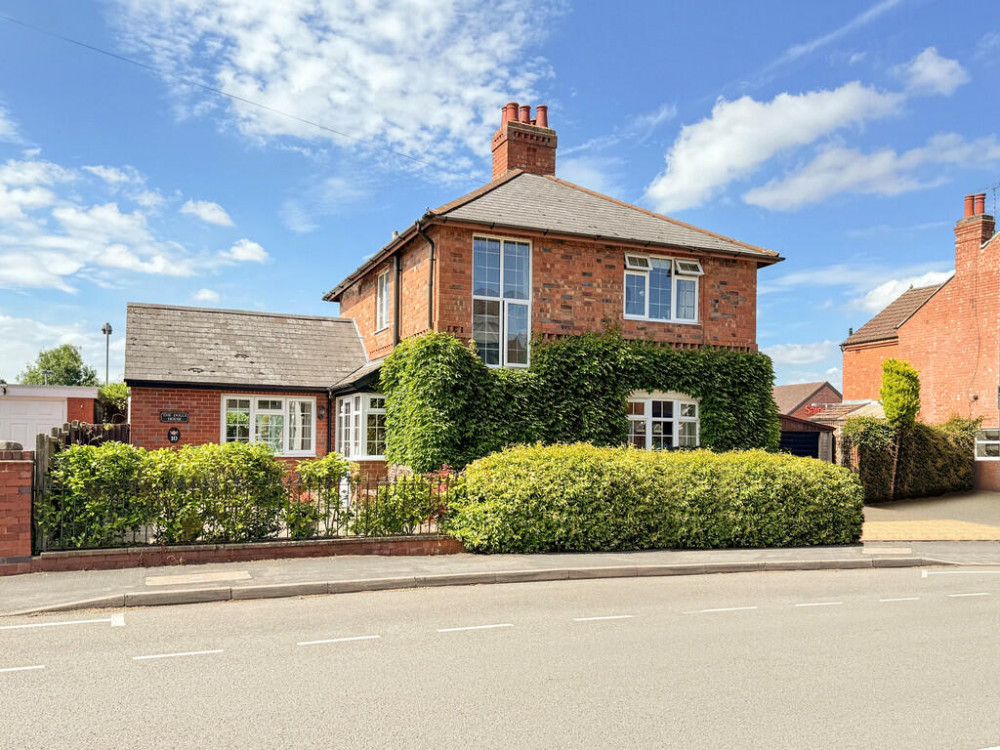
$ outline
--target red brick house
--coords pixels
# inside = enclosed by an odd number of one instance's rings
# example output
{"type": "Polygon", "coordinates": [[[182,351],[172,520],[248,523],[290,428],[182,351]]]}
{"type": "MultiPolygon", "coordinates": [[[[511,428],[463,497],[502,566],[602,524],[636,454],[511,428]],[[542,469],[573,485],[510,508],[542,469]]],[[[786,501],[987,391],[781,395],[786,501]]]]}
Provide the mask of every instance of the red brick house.
{"type": "Polygon", "coordinates": [[[920,372],[922,409],[920,417],[928,423],[941,423],[954,415],[980,418],[996,439],[977,445],[978,458],[994,460],[977,464],[977,487],[1000,489],[1000,433],[995,432],[1000,425],[998,366],[1000,362],[1000,295],[1000,245],[994,234],[994,217],[985,213],[985,194],[965,196],[964,217],[955,224],[955,275],[941,285],[909,289],[843,342],[844,400],[879,400],[882,362],[889,357],[908,361],[920,372]]]}
{"type": "Polygon", "coordinates": [[[822,411],[827,405],[843,402],[842,394],[831,383],[825,382],[804,383],[775,386],[772,390],[773,396],[778,408],[779,414],[805,420],[822,411]]]}
{"type": "MultiPolygon", "coordinates": [[[[355,460],[380,461],[384,437],[384,402],[375,390],[380,362],[401,340],[436,329],[473,342],[488,367],[529,367],[532,340],[618,328],[626,338],[651,340],[685,348],[711,346],[756,352],[756,290],[758,269],[783,260],[777,253],[707,231],[568,183],[555,177],[557,138],[541,105],[532,119],[530,107],[510,103],[503,109],[500,128],[493,136],[493,181],[420,217],[323,297],[340,305],[341,324],[356,327],[357,351],[337,361],[360,360],[352,373],[328,371],[325,384],[337,422],[328,428],[332,443],[317,442],[317,453],[330,446],[355,460]]],[[[658,423],[642,431],[648,443],[656,432],[668,446],[697,444],[697,403],[682,394],[638,394],[635,409],[658,423]]],[[[151,405],[154,394],[136,393],[136,375],[130,371],[126,349],[126,379],[133,387],[133,419],[141,402],[147,424],[158,411],[183,408],[151,405]]],[[[180,405],[190,396],[174,393],[159,363],[142,377],[158,383],[158,397],[180,405]]],[[[257,380],[247,371],[241,389],[250,393],[257,380]]],[[[147,433],[142,425],[132,433],[145,445],[147,433]]],[[[220,439],[209,428],[197,439],[220,439]]],[[[153,434],[164,431],[153,419],[153,434]]]]}

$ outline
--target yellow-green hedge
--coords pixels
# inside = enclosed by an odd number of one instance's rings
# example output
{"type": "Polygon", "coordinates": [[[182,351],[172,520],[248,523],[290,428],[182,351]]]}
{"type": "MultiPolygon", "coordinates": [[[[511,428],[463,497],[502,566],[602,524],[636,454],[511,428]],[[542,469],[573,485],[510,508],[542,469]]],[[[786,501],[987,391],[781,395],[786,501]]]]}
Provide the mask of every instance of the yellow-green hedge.
{"type": "Polygon", "coordinates": [[[448,531],[470,550],[489,552],[536,552],[687,548],[774,547],[854,543],[860,538],[862,521],[862,488],[852,472],[826,462],[761,451],[715,453],[704,450],[672,453],[576,444],[568,445],[516,447],[476,460],[465,469],[465,492],[452,499],[448,531]]]}

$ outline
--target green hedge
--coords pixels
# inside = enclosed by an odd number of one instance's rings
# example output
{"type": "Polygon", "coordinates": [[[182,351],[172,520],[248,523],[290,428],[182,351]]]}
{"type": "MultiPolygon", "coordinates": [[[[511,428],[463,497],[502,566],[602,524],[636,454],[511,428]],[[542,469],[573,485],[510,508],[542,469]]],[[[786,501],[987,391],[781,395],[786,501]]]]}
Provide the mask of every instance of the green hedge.
{"type": "Polygon", "coordinates": [[[918,423],[899,432],[899,452],[895,493],[890,497],[891,475],[896,434],[887,421],[869,417],[849,419],[842,432],[841,454],[846,464],[856,471],[864,488],[866,503],[933,496],[950,492],[971,490],[973,486],[974,462],[974,437],[979,421],[954,418],[943,425],[935,426],[918,423]]]}
{"type": "Polygon", "coordinates": [[[770,547],[854,543],[860,538],[862,519],[862,489],[856,477],[848,470],[826,462],[761,451],[714,453],[709,451],[655,452],[579,444],[569,445],[514,447],[475,461],[466,468],[464,492],[451,498],[448,531],[470,550],[511,553],[682,548],[770,547]]]}
{"type": "Polygon", "coordinates": [[[534,341],[530,370],[486,368],[470,346],[447,334],[432,333],[402,342],[385,361],[381,371],[381,389],[386,394],[387,460],[425,473],[446,465],[459,469],[475,459],[513,444],[586,442],[607,446],[624,445],[627,435],[626,398],[635,390],[682,392],[700,400],[701,445],[718,450],[762,448],[776,449],[779,438],[778,414],[772,397],[773,367],[766,355],[718,349],[677,350],[651,343],[626,341],[615,332],[568,337],[549,342],[534,341]]]}

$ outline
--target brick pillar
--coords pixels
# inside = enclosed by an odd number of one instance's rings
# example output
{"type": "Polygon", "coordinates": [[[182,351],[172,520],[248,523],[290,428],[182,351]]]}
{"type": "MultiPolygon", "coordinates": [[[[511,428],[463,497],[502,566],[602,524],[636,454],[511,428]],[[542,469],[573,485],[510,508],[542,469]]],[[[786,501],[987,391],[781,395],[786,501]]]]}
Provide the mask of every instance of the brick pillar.
{"type": "Polygon", "coordinates": [[[32,541],[31,537],[32,483],[34,456],[33,451],[22,451],[2,450],[0,454],[0,575],[6,575],[31,572],[32,541]]]}

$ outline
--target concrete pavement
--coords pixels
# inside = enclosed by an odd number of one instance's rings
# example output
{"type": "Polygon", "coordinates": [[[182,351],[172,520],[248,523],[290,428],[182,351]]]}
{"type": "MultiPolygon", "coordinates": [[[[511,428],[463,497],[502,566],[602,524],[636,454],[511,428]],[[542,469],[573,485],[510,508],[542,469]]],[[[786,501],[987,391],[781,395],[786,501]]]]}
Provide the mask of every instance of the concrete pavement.
{"type": "Polygon", "coordinates": [[[0,625],[0,748],[274,748],[660,748],[777,747],[976,750],[1000,744],[1000,652],[995,639],[1000,613],[1000,569],[962,569],[843,570],[557,582],[368,593],[363,596],[323,597],[6,618],[0,625]]]}
{"type": "Polygon", "coordinates": [[[980,491],[870,505],[865,507],[865,521],[862,541],[923,541],[1000,540],[1000,493],[980,491]]]}
{"type": "Polygon", "coordinates": [[[669,576],[772,570],[799,570],[992,564],[1000,564],[1000,542],[965,543],[876,543],[849,546],[746,550],[622,552],[618,553],[513,555],[457,555],[418,557],[349,556],[151,568],[30,574],[0,578],[0,615],[91,608],[159,605],[256,598],[274,598],[375,590],[610,577],[669,576]]]}

